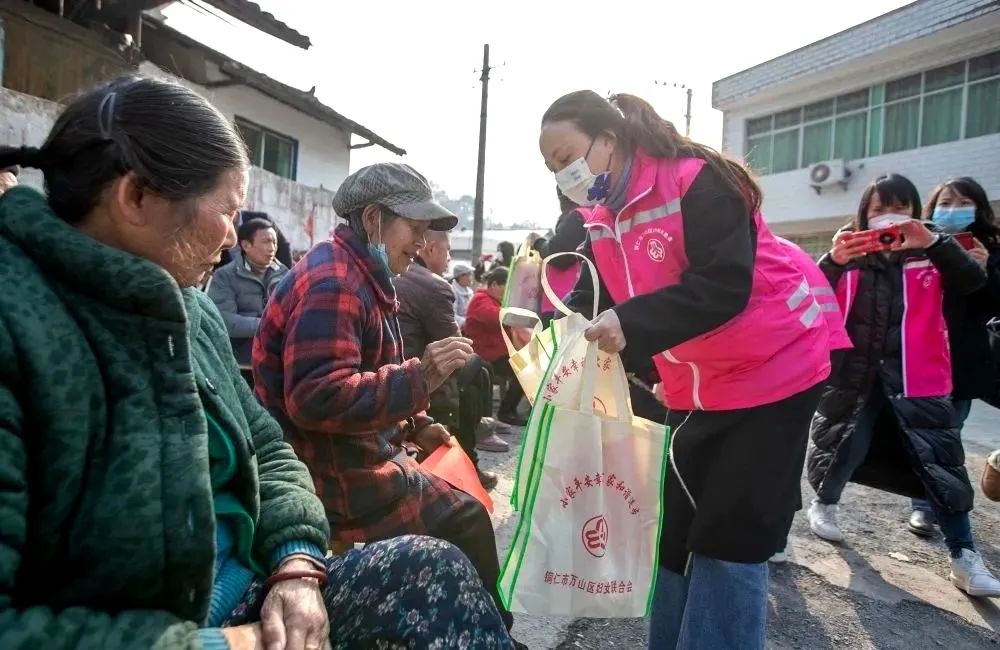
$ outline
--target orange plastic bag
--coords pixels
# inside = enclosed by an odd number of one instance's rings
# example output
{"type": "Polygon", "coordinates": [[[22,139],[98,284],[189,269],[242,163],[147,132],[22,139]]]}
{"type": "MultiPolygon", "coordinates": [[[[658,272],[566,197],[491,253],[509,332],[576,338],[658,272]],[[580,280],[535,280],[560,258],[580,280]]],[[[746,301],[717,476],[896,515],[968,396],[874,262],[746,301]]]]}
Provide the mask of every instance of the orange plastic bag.
{"type": "Polygon", "coordinates": [[[482,503],[492,515],[494,509],[494,505],[489,495],[483,487],[480,481],[475,467],[471,460],[457,442],[453,441],[452,445],[441,445],[421,463],[421,467],[430,473],[445,481],[455,488],[472,496],[482,503]]]}

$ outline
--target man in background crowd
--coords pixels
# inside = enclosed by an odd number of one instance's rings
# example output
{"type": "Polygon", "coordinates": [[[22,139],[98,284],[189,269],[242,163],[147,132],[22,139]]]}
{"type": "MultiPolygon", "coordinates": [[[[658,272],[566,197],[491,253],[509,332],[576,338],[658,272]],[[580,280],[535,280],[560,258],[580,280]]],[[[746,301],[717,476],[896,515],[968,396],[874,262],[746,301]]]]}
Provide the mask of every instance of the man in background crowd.
{"type": "Polygon", "coordinates": [[[451,287],[455,298],[455,306],[454,311],[457,324],[460,328],[464,327],[468,305],[475,292],[473,288],[473,268],[464,264],[456,264],[454,268],[453,279],[451,283],[451,287]]]}
{"type": "Polygon", "coordinates": [[[276,259],[278,236],[273,223],[266,219],[256,218],[244,221],[238,231],[238,253],[229,263],[215,271],[207,292],[221,312],[230,336],[236,358],[242,368],[248,368],[251,361],[252,342],[268,299],[275,286],[288,271],[288,267],[276,259]]]}
{"type": "MultiPolygon", "coordinates": [[[[429,343],[460,335],[454,308],[455,297],[448,283],[442,276],[447,270],[450,259],[450,239],[447,232],[429,231],[425,234],[425,244],[405,273],[393,279],[399,305],[398,318],[406,357],[422,357],[429,343]]],[[[431,404],[427,413],[437,421],[446,424],[454,433],[463,449],[477,467],[482,485],[490,490],[497,484],[497,475],[479,470],[476,435],[482,417],[489,414],[491,384],[480,360],[473,356],[462,370],[456,373],[431,395],[431,404]]],[[[493,434],[479,443],[480,448],[491,451],[509,451],[509,445],[493,434]]]]}

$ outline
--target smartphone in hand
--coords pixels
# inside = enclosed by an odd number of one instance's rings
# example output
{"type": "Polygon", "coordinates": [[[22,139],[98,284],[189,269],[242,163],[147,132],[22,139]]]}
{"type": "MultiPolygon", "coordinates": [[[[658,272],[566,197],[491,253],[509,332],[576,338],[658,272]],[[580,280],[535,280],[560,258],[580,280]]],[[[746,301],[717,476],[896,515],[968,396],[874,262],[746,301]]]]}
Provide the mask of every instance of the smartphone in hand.
{"type": "Polygon", "coordinates": [[[961,232],[953,235],[953,238],[966,250],[973,250],[975,247],[975,238],[973,234],[968,232],[961,232]]]}
{"type": "Polygon", "coordinates": [[[847,234],[851,242],[858,241],[863,243],[863,252],[867,253],[887,251],[892,250],[894,245],[905,241],[905,237],[900,230],[898,226],[891,226],[887,228],[875,230],[866,230],[847,234]]]}

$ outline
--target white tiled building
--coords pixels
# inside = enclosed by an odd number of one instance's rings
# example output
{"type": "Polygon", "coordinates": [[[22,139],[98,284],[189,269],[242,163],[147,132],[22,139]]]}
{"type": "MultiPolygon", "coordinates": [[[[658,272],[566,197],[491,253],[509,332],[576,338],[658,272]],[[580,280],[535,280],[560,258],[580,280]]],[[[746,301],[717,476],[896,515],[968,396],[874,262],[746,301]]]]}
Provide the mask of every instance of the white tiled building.
{"type": "Polygon", "coordinates": [[[759,176],[764,194],[764,214],[775,231],[796,240],[815,253],[828,248],[831,234],[856,212],[862,189],[881,173],[898,172],[912,179],[924,198],[944,178],[972,175],[984,186],[996,206],[1000,205],[1000,3],[993,0],[922,0],[714,83],[712,104],[724,113],[723,149],[746,160],[759,176]]]}

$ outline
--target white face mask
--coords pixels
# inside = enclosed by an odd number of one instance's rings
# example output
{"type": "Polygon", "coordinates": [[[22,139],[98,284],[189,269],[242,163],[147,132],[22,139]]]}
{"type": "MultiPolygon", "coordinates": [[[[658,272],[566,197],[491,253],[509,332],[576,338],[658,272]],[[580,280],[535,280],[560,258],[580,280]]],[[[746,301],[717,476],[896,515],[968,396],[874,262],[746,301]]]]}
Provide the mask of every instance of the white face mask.
{"type": "Polygon", "coordinates": [[[901,224],[912,220],[913,216],[895,213],[886,213],[869,218],[869,228],[872,230],[878,230],[888,228],[892,226],[901,224]]]}
{"type": "Polygon", "coordinates": [[[562,170],[555,174],[555,179],[560,190],[568,199],[581,206],[592,206],[598,204],[599,200],[590,198],[592,189],[597,182],[598,176],[593,173],[584,157],[580,157],[562,170]]]}

